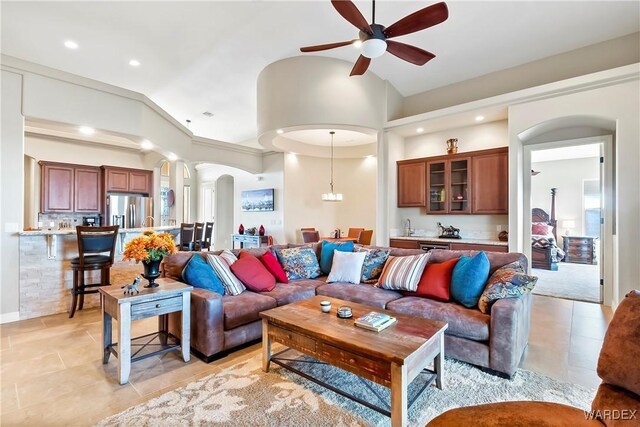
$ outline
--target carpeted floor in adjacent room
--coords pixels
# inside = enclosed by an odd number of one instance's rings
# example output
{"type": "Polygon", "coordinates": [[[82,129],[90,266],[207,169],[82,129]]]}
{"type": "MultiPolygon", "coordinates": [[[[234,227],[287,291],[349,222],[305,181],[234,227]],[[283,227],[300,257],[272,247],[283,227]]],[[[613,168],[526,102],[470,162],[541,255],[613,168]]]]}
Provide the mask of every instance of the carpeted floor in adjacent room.
{"type": "Polygon", "coordinates": [[[568,299],[589,302],[600,303],[600,288],[599,284],[600,276],[599,265],[591,265],[562,262],[558,264],[558,271],[553,271],[536,268],[532,269],[532,274],[539,278],[537,283],[533,291],[534,294],[568,299]]]}

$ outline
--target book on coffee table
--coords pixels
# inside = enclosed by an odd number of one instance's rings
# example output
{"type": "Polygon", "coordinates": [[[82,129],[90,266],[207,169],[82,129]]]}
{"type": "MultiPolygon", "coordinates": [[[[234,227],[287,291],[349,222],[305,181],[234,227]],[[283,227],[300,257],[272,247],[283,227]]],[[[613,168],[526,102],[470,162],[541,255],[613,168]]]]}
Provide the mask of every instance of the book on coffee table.
{"type": "Polygon", "coordinates": [[[370,312],[355,320],[355,325],[362,328],[378,332],[390,326],[396,322],[396,318],[384,313],[370,312]]]}

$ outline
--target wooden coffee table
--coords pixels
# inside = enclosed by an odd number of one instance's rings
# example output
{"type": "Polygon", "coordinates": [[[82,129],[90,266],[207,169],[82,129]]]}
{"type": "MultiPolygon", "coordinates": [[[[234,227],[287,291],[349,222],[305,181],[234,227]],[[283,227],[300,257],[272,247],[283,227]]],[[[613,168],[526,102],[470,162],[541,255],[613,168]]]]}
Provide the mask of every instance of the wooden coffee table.
{"type": "Polygon", "coordinates": [[[340,394],[391,417],[392,426],[406,426],[409,407],[407,386],[421,373],[433,374],[420,393],[435,380],[437,388],[443,389],[444,332],[448,325],[444,322],[424,319],[324,296],[317,296],[312,298],[261,312],[263,328],[263,370],[268,373],[270,362],[276,363],[340,394]],[[271,342],[277,342],[317,359],[389,388],[391,392],[391,403],[389,411],[358,398],[308,375],[294,368],[277,357],[281,352],[272,356],[271,342]],[[397,323],[379,333],[355,327],[354,320],[370,311],[387,312],[398,319],[397,323]],[[351,307],[354,316],[348,320],[336,317],[337,308],[344,305],[351,307]],[[320,306],[322,300],[332,301],[331,313],[322,313],[320,306]],[[434,371],[429,371],[424,368],[434,361],[434,371]]]}

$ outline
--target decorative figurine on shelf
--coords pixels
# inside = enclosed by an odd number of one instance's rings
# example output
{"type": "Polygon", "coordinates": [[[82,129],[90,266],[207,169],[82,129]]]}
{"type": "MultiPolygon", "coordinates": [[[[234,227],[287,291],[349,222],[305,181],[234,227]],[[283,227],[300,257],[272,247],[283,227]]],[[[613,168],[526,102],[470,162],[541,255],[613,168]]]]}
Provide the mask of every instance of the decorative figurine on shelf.
{"type": "Polygon", "coordinates": [[[133,295],[134,291],[137,295],[139,293],[138,286],[141,280],[141,276],[137,276],[132,283],[121,287],[121,288],[125,289],[123,294],[129,294],[133,295]]]}
{"type": "Polygon", "coordinates": [[[460,193],[457,193],[459,194],[455,197],[456,199],[457,200],[464,200],[464,196],[460,193]]]}
{"type": "Polygon", "coordinates": [[[265,234],[265,229],[263,225],[261,225],[259,229],[259,234],[260,236],[264,236],[265,234]]]}
{"type": "Polygon", "coordinates": [[[246,230],[246,234],[251,235],[255,235],[257,231],[256,227],[251,227],[246,230]]]}
{"type": "Polygon", "coordinates": [[[243,225],[244,224],[240,224],[238,231],[238,234],[242,235],[243,234],[244,234],[245,229],[243,225]]]}
{"type": "Polygon", "coordinates": [[[447,154],[451,155],[452,154],[456,154],[458,150],[457,144],[458,140],[457,138],[453,138],[446,141],[447,147],[447,154]]]}

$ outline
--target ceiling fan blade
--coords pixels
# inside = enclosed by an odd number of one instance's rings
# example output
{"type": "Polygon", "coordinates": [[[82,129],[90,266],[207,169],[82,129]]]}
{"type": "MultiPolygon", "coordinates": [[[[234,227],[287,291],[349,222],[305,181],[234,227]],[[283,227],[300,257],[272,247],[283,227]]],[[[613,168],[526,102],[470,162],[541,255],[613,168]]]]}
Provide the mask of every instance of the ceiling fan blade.
{"type": "Polygon", "coordinates": [[[350,74],[350,76],[359,75],[361,75],[365,73],[371,61],[371,59],[366,57],[362,55],[360,55],[360,56],[356,62],[350,74]]]}
{"type": "Polygon", "coordinates": [[[397,57],[416,65],[423,65],[427,62],[435,57],[435,55],[429,52],[414,46],[398,42],[387,40],[387,51],[397,57]]]}
{"type": "Polygon", "coordinates": [[[301,53],[302,52],[313,52],[332,49],[352,44],[359,39],[353,39],[355,40],[333,43],[320,45],[310,46],[300,48],[301,53]]]}
{"type": "Polygon", "coordinates": [[[401,19],[384,30],[384,33],[387,38],[397,37],[419,31],[441,23],[448,18],[448,10],[447,6],[444,2],[440,2],[417,11],[401,19]]]}
{"type": "Polygon", "coordinates": [[[368,34],[373,34],[369,24],[361,13],[355,5],[349,0],[331,0],[331,2],[334,7],[340,15],[353,25],[362,31],[368,34]]]}

